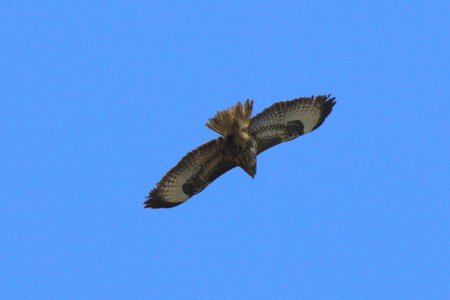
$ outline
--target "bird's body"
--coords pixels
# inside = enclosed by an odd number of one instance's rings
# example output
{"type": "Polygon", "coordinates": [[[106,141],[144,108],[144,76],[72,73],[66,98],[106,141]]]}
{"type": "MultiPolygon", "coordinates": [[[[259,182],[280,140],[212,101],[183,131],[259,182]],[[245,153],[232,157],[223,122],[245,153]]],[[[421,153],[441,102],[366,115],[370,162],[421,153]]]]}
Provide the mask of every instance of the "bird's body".
{"type": "Polygon", "coordinates": [[[210,141],[190,152],[173,168],[167,173],[150,193],[144,207],[159,208],[169,208],[180,204],[201,191],[219,176],[237,166],[241,167],[244,171],[252,177],[256,175],[256,158],[258,154],[275,145],[294,139],[315,129],[320,126],[331,112],[335,103],[334,98],[325,96],[299,98],[276,103],[250,119],[254,101],[247,100],[243,104],[239,103],[228,109],[217,113],[215,117],[210,119],[206,126],[223,136],[210,141]]]}

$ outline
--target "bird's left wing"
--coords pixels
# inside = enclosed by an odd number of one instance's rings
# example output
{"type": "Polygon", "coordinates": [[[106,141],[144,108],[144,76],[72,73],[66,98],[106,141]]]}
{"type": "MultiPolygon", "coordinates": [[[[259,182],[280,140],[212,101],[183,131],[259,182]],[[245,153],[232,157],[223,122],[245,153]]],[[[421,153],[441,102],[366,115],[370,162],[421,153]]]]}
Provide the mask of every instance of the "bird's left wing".
{"type": "Polygon", "coordinates": [[[280,143],[292,140],[297,137],[312,131],[319,127],[324,121],[326,117],[330,114],[335,103],[335,98],[330,98],[330,96],[313,96],[294,99],[289,101],[278,102],[267,108],[260,113],[256,115],[251,119],[249,129],[250,134],[256,139],[258,146],[257,153],[259,154],[267,149],[280,143]]]}
{"type": "Polygon", "coordinates": [[[236,166],[237,165],[225,161],[224,156],[224,148],[228,146],[224,138],[220,137],[202,145],[185,155],[178,164],[169,171],[167,173],[150,193],[147,201],[144,202],[145,207],[156,208],[168,208],[176,206],[184,202],[194,195],[200,192],[219,176],[236,166]]]}

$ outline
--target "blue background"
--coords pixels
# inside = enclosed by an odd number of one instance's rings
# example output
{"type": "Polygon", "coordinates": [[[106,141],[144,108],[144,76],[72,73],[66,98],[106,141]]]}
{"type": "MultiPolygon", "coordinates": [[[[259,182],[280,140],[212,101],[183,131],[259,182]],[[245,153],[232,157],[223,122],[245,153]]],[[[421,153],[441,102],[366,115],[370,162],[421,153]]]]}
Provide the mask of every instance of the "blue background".
{"type": "Polygon", "coordinates": [[[449,157],[450,109],[449,3],[445,1],[146,1],[7,1],[1,7],[0,110],[1,115],[0,298],[37,298],[272,299],[368,298],[377,299],[450,299],[449,157]],[[334,111],[317,131],[266,151],[258,157],[258,171],[254,181],[238,167],[219,178],[204,191],[176,208],[156,210],[143,209],[142,201],[155,184],[186,153],[218,135],[203,125],[215,112],[234,105],[238,100],[255,99],[254,114],[278,101],[330,93],[338,98],[334,111]]]}

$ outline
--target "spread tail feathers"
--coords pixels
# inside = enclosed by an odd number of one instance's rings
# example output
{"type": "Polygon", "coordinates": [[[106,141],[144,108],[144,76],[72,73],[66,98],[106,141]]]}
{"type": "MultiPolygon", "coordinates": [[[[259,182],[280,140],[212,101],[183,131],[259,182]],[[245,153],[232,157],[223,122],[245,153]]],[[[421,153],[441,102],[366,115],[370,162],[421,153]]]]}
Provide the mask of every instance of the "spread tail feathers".
{"type": "Polygon", "coordinates": [[[252,112],[253,104],[253,100],[247,99],[243,104],[239,101],[236,105],[232,107],[222,111],[216,113],[215,117],[209,119],[209,123],[205,124],[207,127],[224,136],[225,137],[232,135],[237,125],[237,129],[243,129],[248,127],[250,123],[250,117],[252,112]]]}

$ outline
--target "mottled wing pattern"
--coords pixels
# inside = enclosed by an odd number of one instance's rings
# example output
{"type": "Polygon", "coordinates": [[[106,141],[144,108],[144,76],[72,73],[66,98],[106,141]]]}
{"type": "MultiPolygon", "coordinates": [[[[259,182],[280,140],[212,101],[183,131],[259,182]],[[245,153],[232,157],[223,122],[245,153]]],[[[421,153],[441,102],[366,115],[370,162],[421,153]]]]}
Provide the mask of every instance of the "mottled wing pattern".
{"type": "Polygon", "coordinates": [[[145,207],[158,208],[169,208],[180,204],[187,200],[194,195],[200,192],[219,176],[236,166],[235,164],[227,163],[224,159],[224,147],[227,147],[226,141],[220,137],[204,144],[185,155],[178,164],[169,171],[167,173],[150,193],[146,202],[144,202],[145,207]]]}
{"type": "Polygon", "coordinates": [[[278,102],[267,108],[260,113],[256,115],[251,119],[249,129],[250,133],[256,140],[258,144],[258,154],[280,143],[292,140],[301,135],[311,132],[320,126],[324,121],[326,117],[330,114],[335,103],[335,98],[328,96],[307,97],[299,98],[288,101],[278,102]]]}

